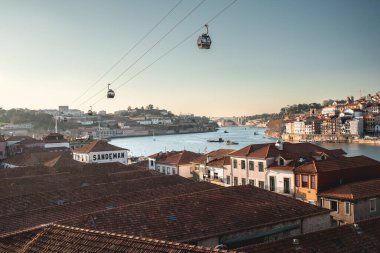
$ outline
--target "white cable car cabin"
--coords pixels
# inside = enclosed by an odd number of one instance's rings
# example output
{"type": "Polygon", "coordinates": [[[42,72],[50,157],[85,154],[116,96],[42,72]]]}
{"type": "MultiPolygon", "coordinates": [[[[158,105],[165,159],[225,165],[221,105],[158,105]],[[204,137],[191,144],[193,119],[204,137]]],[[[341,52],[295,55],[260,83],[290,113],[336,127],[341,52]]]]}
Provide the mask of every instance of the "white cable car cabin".
{"type": "Polygon", "coordinates": [[[110,84],[110,82],[108,85],[107,98],[114,98],[115,96],[115,92],[111,89],[109,88],[110,84]]]}
{"type": "Polygon", "coordinates": [[[211,40],[210,36],[208,34],[208,26],[207,24],[205,25],[206,29],[206,33],[204,33],[198,37],[197,44],[199,49],[210,49],[212,41],[211,40]]]}

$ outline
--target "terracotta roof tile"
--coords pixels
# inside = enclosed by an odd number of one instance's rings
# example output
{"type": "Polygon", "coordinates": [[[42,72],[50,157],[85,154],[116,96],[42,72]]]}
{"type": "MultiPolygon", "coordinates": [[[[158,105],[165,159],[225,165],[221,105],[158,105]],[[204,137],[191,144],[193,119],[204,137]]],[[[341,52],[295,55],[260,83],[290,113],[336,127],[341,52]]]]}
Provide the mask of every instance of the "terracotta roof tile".
{"type": "Polygon", "coordinates": [[[275,143],[263,144],[253,144],[245,147],[230,154],[231,157],[244,157],[257,158],[264,159],[270,157],[276,157],[280,155],[283,155],[287,157],[312,157],[315,152],[321,152],[325,153],[330,156],[334,157],[338,157],[342,155],[342,150],[329,150],[313,144],[311,143],[293,143],[283,142],[283,150],[280,150],[275,147],[275,143]]]}
{"type": "Polygon", "coordinates": [[[358,224],[359,229],[355,229],[352,225],[345,225],[329,229],[280,240],[261,244],[252,245],[238,249],[238,251],[249,253],[276,253],[281,252],[286,253],[299,252],[310,253],[323,252],[345,253],[349,252],[376,253],[380,252],[380,218],[376,218],[360,222],[358,224]],[[298,239],[300,245],[294,245],[293,239],[298,239]]]}
{"type": "MultiPolygon", "coordinates": [[[[86,215],[98,211],[110,210],[127,205],[132,205],[139,203],[187,194],[191,192],[198,192],[218,187],[204,182],[200,183],[192,182],[178,176],[161,176],[152,180],[152,178],[143,178],[126,181],[122,183],[104,185],[100,187],[91,187],[91,192],[87,187],[66,192],[61,190],[59,195],[54,193],[36,194],[27,198],[6,199],[2,202],[13,201],[13,211],[9,208],[5,209],[5,213],[0,216],[0,234],[5,234],[31,227],[41,224],[61,221],[67,219],[71,219],[80,215],[86,215]],[[17,200],[21,200],[28,206],[27,209],[20,203],[15,205],[17,200]],[[38,195],[42,195],[45,199],[39,200],[38,195]]],[[[88,217],[84,220],[89,221],[88,217]]]]}
{"type": "Polygon", "coordinates": [[[130,205],[110,210],[93,213],[89,215],[63,222],[63,224],[101,230],[147,237],[184,242],[191,242],[212,237],[219,236],[272,224],[282,223],[286,221],[294,220],[304,217],[324,214],[328,214],[329,210],[320,208],[288,197],[251,186],[237,186],[233,187],[205,190],[200,193],[188,194],[130,205]],[[194,215],[194,212],[198,213],[203,215],[194,215]]]}
{"type": "Polygon", "coordinates": [[[201,156],[202,156],[202,154],[196,153],[189,151],[183,150],[185,151],[177,151],[165,153],[160,154],[156,156],[156,164],[160,164],[179,165],[190,164],[193,160],[201,156]]]}
{"type": "Polygon", "coordinates": [[[324,197],[328,197],[342,199],[356,200],[369,198],[376,197],[380,197],[380,179],[372,179],[374,180],[369,180],[351,183],[339,186],[325,191],[320,193],[320,196],[324,197]]]}
{"type": "Polygon", "coordinates": [[[0,238],[0,251],[5,251],[9,253],[22,252],[38,252],[42,253],[59,252],[105,252],[109,253],[132,252],[138,252],[155,253],[159,252],[166,253],[188,253],[235,252],[235,251],[220,250],[216,249],[179,243],[121,234],[97,231],[53,224],[36,228],[35,229],[18,233],[11,236],[0,238]]]}
{"type": "Polygon", "coordinates": [[[228,156],[224,156],[226,157],[223,157],[213,160],[212,161],[207,163],[207,166],[214,167],[216,167],[223,168],[224,166],[231,165],[231,158],[228,156]]]}
{"type": "Polygon", "coordinates": [[[75,153],[85,153],[87,154],[91,152],[114,151],[124,150],[128,150],[129,149],[122,148],[108,143],[102,140],[97,140],[86,145],[73,151],[75,153]]]}

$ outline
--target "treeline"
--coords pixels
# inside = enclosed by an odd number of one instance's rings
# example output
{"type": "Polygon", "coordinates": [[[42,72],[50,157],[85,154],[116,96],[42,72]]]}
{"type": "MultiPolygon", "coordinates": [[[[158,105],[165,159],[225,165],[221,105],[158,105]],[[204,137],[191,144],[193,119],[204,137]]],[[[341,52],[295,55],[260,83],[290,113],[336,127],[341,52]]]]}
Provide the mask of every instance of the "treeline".
{"type": "Polygon", "coordinates": [[[302,114],[310,112],[310,109],[318,109],[316,110],[323,108],[323,105],[319,103],[312,103],[308,104],[300,104],[288,105],[284,107],[281,108],[279,113],[271,113],[258,114],[250,116],[247,117],[247,120],[254,120],[261,119],[267,121],[281,119],[286,116],[290,116],[295,115],[302,114]]]}

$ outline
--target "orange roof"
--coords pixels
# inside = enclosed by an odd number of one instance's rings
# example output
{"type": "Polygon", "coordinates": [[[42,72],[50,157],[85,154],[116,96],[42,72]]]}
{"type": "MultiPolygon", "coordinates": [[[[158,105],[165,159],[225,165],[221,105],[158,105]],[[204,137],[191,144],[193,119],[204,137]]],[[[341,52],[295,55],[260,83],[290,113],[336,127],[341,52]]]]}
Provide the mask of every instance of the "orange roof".
{"type": "Polygon", "coordinates": [[[264,159],[270,157],[276,157],[280,155],[286,157],[312,157],[317,152],[322,152],[330,156],[338,156],[338,157],[342,155],[342,150],[330,150],[326,149],[314,144],[310,143],[295,143],[283,142],[283,150],[280,150],[275,147],[275,143],[263,144],[253,144],[245,147],[230,154],[231,157],[240,157],[259,158],[264,159]]]}
{"type": "Polygon", "coordinates": [[[328,197],[342,199],[356,200],[380,196],[380,178],[371,180],[356,182],[339,186],[325,191],[320,193],[320,196],[324,197],[328,197]]]}
{"type": "Polygon", "coordinates": [[[323,160],[313,161],[309,163],[301,165],[295,169],[295,172],[302,173],[315,173],[338,170],[353,168],[359,167],[372,166],[380,166],[380,162],[365,156],[357,156],[353,157],[340,157],[339,159],[323,160]]]}
{"type": "Polygon", "coordinates": [[[224,157],[213,160],[211,162],[207,163],[207,166],[213,167],[217,167],[222,168],[227,165],[231,165],[231,160],[229,156],[224,156],[224,157]]]}
{"type": "Polygon", "coordinates": [[[156,161],[157,164],[180,165],[189,164],[194,160],[199,157],[203,155],[202,154],[196,153],[189,151],[183,150],[185,151],[178,151],[160,154],[157,156],[156,161]]]}
{"type": "Polygon", "coordinates": [[[99,140],[92,142],[80,148],[73,151],[73,153],[85,153],[87,154],[91,152],[113,151],[128,150],[128,149],[123,148],[112,145],[102,140],[99,140]]]}

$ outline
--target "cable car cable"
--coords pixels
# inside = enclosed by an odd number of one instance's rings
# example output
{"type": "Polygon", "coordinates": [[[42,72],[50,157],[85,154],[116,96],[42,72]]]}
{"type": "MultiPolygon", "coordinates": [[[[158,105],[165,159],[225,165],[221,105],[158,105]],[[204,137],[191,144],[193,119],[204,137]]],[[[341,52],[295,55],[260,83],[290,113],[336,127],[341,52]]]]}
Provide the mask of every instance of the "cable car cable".
{"type": "Polygon", "coordinates": [[[144,41],[146,37],[152,33],[171,13],[183,2],[183,0],[179,0],[176,5],[167,12],[151,29],[142,37],[116,62],[98,79],[91,85],[87,88],[88,89],[75,99],[72,103],[74,103],[77,101],[84,95],[101,80],[108,74],[118,65],[140,44],[144,41]]]}
{"type": "MultiPolygon", "coordinates": [[[[120,74],[113,80],[110,82],[113,83],[115,82],[122,76],[130,69],[135,65],[148,53],[157,45],[164,39],[176,28],[184,21],[196,10],[204,3],[208,0],[203,0],[200,2],[192,9],[178,22],[152,46],[147,50],[135,61],[130,65],[120,74]]],[[[104,89],[102,89],[85,101],[79,105],[79,107],[98,95],[104,91],[104,89]]]]}
{"type": "MultiPolygon", "coordinates": [[[[163,58],[178,47],[191,38],[201,30],[205,27],[204,26],[203,24],[202,26],[193,32],[173,47],[160,56],[155,60],[151,63],[138,72],[125,82],[120,85],[116,88],[113,90],[117,90],[126,84],[131,81],[139,75],[157,62],[163,58]]],[[[239,0],[234,0],[220,11],[213,17],[207,22],[207,24],[212,22],[239,0]]],[[[103,96],[91,105],[94,105],[98,103],[105,98],[103,96]]]]}

